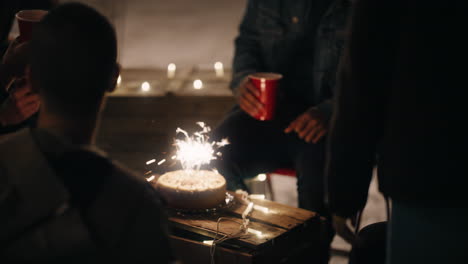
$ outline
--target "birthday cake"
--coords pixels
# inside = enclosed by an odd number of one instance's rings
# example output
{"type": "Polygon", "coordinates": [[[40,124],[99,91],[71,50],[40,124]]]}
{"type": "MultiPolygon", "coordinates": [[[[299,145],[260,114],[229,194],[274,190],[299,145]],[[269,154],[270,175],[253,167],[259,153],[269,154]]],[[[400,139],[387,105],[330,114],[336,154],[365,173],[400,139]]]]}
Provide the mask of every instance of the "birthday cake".
{"type": "Polygon", "coordinates": [[[226,181],[224,177],[216,172],[204,170],[197,170],[191,171],[179,170],[166,173],[159,177],[156,184],[156,188],[164,199],[167,201],[168,205],[174,208],[187,209],[208,209],[217,207],[225,201],[226,195],[226,181]]]}

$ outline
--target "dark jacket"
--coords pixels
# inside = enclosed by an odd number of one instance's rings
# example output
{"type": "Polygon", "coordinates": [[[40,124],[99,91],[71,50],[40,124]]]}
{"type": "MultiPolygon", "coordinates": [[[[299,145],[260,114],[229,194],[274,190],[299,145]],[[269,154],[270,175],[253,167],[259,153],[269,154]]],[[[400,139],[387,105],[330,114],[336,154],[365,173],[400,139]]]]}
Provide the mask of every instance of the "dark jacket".
{"type": "Polygon", "coordinates": [[[326,115],[331,112],[331,98],[333,93],[336,67],[343,45],[344,35],[343,35],[349,4],[349,0],[304,0],[296,1],[274,0],[249,0],[245,14],[241,23],[239,35],[236,39],[231,88],[236,89],[244,77],[255,72],[277,72],[283,74],[284,78],[281,82],[281,88],[283,95],[282,104],[296,105],[304,110],[309,107],[318,106],[326,115]]]}
{"type": "Polygon", "coordinates": [[[169,246],[165,219],[156,193],[148,184],[117,164],[111,162],[98,152],[69,145],[47,132],[27,129],[18,132],[0,145],[0,262],[19,262],[36,263],[40,261],[63,263],[82,263],[113,262],[146,263],[150,260],[166,263],[173,259],[169,246]]]}
{"type": "Polygon", "coordinates": [[[328,186],[329,204],[334,212],[343,216],[350,216],[364,207],[376,155],[380,189],[384,194],[397,201],[420,206],[465,206],[466,186],[463,182],[467,175],[466,136],[465,122],[467,113],[464,92],[466,85],[465,68],[458,63],[467,59],[467,43],[462,32],[466,32],[463,8],[460,3],[433,1],[383,1],[360,0],[354,11],[349,39],[347,43],[339,78],[337,101],[330,136],[328,174],[328,186]]]}

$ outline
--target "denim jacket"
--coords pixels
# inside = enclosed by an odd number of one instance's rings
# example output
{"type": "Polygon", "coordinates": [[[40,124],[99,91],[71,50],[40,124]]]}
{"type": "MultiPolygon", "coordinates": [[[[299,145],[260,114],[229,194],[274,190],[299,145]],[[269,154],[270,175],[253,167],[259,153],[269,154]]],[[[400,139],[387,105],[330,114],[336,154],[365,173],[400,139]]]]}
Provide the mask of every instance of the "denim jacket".
{"type": "Polygon", "coordinates": [[[236,47],[233,64],[233,76],[230,86],[233,91],[247,75],[256,72],[277,72],[283,74],[284,78],[281,82],[282,101],[286,103],[304,106],[303,108],[317,106],[327,117],[331,115],[332,98],[335,81],[335,74],[344,41],[344,30],[350,5],[349,0],[249,0],[246,11],[240,26],[240,32],[235,41],[236,47]]]}

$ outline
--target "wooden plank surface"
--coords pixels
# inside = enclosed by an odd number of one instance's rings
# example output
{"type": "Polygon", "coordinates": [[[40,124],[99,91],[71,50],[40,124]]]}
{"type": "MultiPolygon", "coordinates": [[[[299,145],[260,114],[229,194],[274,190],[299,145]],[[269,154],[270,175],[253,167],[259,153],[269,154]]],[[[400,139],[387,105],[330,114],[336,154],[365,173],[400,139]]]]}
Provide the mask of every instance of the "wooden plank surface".
{"type": "MultiPolygon", "coordinates": [[[[262,212],[264,211],[254,210],[251,215],[251,216],[254,221],[267,223],[267,224],[287,229],[291,229],[297,226],[314,217],[316,217],[316,213],[306,210],[278,203],[273,202],[269,200],[261,199],[252,199],[255,205],[258,205],[269,209],[268,213],[262,212]]],[[[235,207],[231,212],[241,216],[246,207],[244,207],[235,207]]]]}
{"type": "MultiPolygon", "coordinates": [[[[211,263],[210,246],[206,244],[188,239],[176,236],[170,236],[171,243],[177,257],[181,262],[186,264],[193,263],[211,263]]],[[[215,263],[224,264],[251,264],[253,261],[253,256],[250,254],[237,251],[221,247],[217,247],[215,251],[214,256],[215,263]]]]}
{"type": "MultiPolygon", "coordinates": [[[[274,240],[278,242],[285,236],[294,236],[294,233],[300,232],[300,227],[307,223],[311,223],[318,217],[315,213],[305,210],[284,205],[267,200],[253,200],[254,204],[260,205],[270,209],[269,213],[265,213],[261,211],[254,210],[249,217],[250,221],[248,228],[261,232],[261,236],[254,233],[248,233],[240,238],[229,241],[230,244],[235,244],[257,250],[272,244],[274,240]]],[[[238,232],[242,223],[242,213],[246,210],[246,205],[240,202],[239,197],[233,194],[236,198],[233,206],[215,213],[194,214],[172,213],[169,218],[173,227],[185,230],[212,238],[224,235],[231,235],[238,232]],[[218,224],[220,218],[225,219],[218,224]]]]}

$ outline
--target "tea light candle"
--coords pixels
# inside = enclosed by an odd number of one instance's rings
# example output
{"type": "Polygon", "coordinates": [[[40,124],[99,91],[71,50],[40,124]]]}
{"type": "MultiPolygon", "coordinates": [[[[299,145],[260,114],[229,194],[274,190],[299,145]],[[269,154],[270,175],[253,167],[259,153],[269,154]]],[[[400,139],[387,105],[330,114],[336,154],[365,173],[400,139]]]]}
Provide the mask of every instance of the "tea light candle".
{"type": "Polygon", "coordinates": [[[223,63],[219,62],[216,62],[214,65],[215,72],[217,77],[223,77],[224,75],[223,63]]]}
{"type": "Polygon", "coordinates": [[[176,65],[174,63],[170,63],[167,68],[167,76],[170,80],[171,79],[175,77],[176,65]]]}

